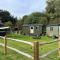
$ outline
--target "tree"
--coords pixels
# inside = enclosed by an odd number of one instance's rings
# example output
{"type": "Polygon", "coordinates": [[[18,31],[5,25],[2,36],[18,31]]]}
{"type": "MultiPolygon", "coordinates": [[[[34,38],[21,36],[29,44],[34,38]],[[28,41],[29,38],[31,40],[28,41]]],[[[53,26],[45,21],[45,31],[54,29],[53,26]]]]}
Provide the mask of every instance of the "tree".
{"type": "Polygon", "coordinates": [[[14,25],[20,29],[22,28],[22,24],[21,20],[17,20],[16,25],[14,25]]]}
{"type": "Polygon", "coordinates": [[[48,0],[47,3],[46,11],[47,15],[47,17],[49,20],[48,21],[53,24],[54,23],[55,24],[59,24],[60,22],[60,0],[48,0]]]}
{"type": "Polygon", "coordinates": [[[7,21],[9,22],[5,22],[4,25],[10,27],[11,29],[13,25],[11,21],[7,21]]]}
{"type": "Polygon", "coordinates": [[[22,19],[17,20],[17,21],[16,25],[20,28],[18,29],[22,29],[22,27],[26,18],[29,16],[25,15],[22,17],[22,19]]]}
{"type": "Polygon", "coordinates": [[[15,24],[17,19],[8,12],[9,11],[4,10],[0,10],[0,20],[4,23],[10,21],[11,21],[13,25],[15,24]]]}
{"type": "Polygon", "coordinates": [[[55,3],[54,5],[55,0],[48,0],[47,3],[46,12],[50,14],[51,12],[51,14],[55,13],[55,3]]]}

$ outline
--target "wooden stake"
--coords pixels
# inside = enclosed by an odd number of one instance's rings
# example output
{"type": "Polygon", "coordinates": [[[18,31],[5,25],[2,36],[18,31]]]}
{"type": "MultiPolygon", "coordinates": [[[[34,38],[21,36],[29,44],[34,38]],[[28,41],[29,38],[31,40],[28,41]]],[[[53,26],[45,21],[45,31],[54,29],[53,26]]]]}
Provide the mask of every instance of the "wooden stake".
{"type": "Polygon", "coordinates": [[[8,54],[7,53],[7,40],[5,35],[4,40],[4,55],[8,54]]]}
{"type": "Polygon", "coordinates": [[[34,42],[34,60],[39,60],[39,42],[34,42]]]}

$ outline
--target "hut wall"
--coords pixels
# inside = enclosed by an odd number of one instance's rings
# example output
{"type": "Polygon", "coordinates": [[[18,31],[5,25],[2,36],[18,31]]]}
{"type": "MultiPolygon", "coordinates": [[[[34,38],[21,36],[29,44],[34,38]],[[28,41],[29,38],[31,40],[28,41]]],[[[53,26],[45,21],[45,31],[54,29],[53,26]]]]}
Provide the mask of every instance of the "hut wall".
{"type": "Polygon", "coordinates": [[[59,32],[58,32],[60,36],[60,24],[59,26],[59,32]]]}
{"type": "Polygon", "coordinates": [[[59,33],[58,27],[59,28],[58,26],[53,26],[53,36],[54,36],[58,37],[59,33]]]}
{"type": "Polygon", "coordinates": [[[22,31],[24,35],[28,35],[29,33],[29,27],[28,26],[24,26],[22,30],[24,31],[22,31]]]}
{"type": "Polygon", "coordinates": [[[39,32],[37,33],[42,34],[42,30],[43,26],[39,26],[39,32]]]}
{"type": "Polygon", "coordinates": [[[28,35],[41,35],[42,33],[42,25],[27,25],[28,26],[23,26],[23,30],[22,28],[23,31],[23,34],[28,35]],[[32,26],[34,27],[34,33],[29,33],[32,31],[30,31],[32,26]]]}
{"type": "Polygon", "coordinates": [[[46,35],[49,36],[50,36],[50,27],[48,25],[46,28],[46,35]]]}
{"type": "Polygon", "coordinates": [[[34,26],[34,35],[41,35],[42,33],[42,26],[36,26],[38,25],[34,26]]]}
{"type": "Polygon", "coordinates": [[[58,37],[59,33],[59,29],[57,28],[59,28],[57,24],[57,26],[55,25],[53,26],[47,26],[46,29],[46,35],[49,36],[54,36],[58,37]]]}

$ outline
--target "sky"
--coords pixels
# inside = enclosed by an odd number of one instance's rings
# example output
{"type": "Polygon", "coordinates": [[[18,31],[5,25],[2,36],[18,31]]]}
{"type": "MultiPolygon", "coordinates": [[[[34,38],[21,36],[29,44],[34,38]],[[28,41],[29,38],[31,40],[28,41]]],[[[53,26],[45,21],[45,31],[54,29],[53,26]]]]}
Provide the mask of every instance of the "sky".
{"type": "Polygon", "coordinates": [[[32,13],[33,12],[41,12],[45,11],[46,4],[46,0],[0,0],[0,9],[6,10],[10,12],[11,14],[12,15],[16,17],[17,16],[19,18],[25,15],[28,15],[32,13]]]}

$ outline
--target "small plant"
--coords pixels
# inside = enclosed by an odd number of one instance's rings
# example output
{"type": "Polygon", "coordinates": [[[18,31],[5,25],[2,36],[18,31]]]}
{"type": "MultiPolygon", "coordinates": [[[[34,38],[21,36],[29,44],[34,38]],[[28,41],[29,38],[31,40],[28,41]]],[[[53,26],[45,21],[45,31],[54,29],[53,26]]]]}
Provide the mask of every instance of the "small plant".
{"type": "Polygon", "coordinates": [[[34,38],[32,39],[40,39],[42,37],[38,35],[36,35],[32,37],[34,38]]]}

